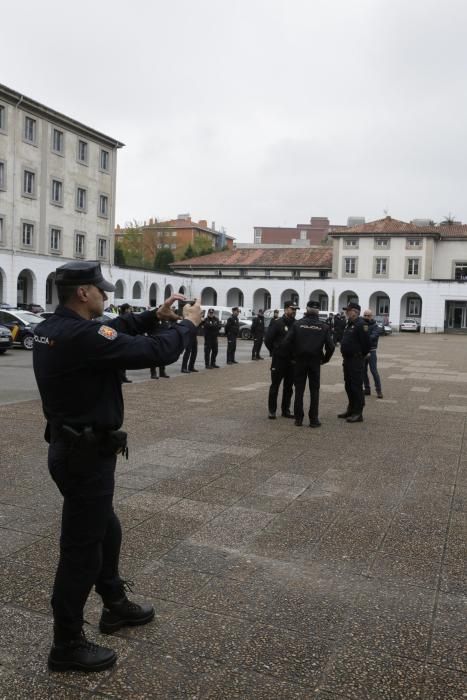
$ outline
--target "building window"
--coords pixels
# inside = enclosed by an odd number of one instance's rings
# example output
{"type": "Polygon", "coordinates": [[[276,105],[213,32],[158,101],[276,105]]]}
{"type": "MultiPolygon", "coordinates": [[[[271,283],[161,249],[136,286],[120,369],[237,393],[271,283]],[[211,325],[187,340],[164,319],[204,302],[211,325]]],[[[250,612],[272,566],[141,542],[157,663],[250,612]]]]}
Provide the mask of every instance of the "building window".
{"type": "Polygon", "coordinates": [[[248,272],[248,270],[246,269],[240,269],[239,272],[240,276],[247,276],[248,272]]]}
{"type": "Polygon", "coordinates": [[[0,244],[4,243],[5,221],[5,220],[4,216],[0,216],[0,244]]]}
{"type": "Polygon", "coordinates": [[[52,149],[55,153],[59,154],[63,154],[64,150],[64,135],[63,131],[59,130],[60,129],[53,128],[52,133],[52,149]]]}
{"type": "Polygon", "coordinates": [[[344,275],[354,275],[356,274],[357,264],[357,258],[350,257],[346,257],[345,259],[344,257],[344,275]]]}
{"type": "Polygon", "coordinates": [[[51,227],[50,230],[50,236],[49,243],[51,252],[60,252],[61,248],[61,228],[51,227]]]}
{"type": "Polygon", "coordinates": [[[78,140],[78,149],[77,156],[78,162],[82,163],[83,164],[87,164],[88,162],[88,143],[84,141],[80,140],[78,140]]]}
{"type": "Polygon", "coordinates": [[[266,269],[265,272],[265,277],[270,277],[271,275],[271,271],[270,269],[266,269]]]}
{"type": "Polygon", "coordinates": [[[108,216],[108,196],[106,195],[101,194],[100,196],[99,194],[99,216],[107,218],[108,216]]]}
{"type": "Polygon", "coordinates": [[[32,247],[34,240],[34,224],[29,222],[22,222],[22,237],[21,242],[23,247],[32,247]]]}
{"type": "Polygon", "coordinates": [[[82,232],[75,232],[75,257],[85,257],[85,244],[86,234],[82,232]]]}
{"type": "Polygon", "coordinates": [[[421,316],[421,299],[417,297],[409,297],[407,300],[407,316],[411,317],[416,316],[421,316]]]}
{"type": "Polygon", "coordinates": [[[28,197],[35,197],[36,190],[35,173],[28,170],[23,170],[23,190],[22,195],[28,197]]]}
{"type": "Polygon", "coordinates": [[[98,239],[98,257],[100,258],[104,258],[104,260],[107,256],[107,240],[105,239],[98,239]]]}
{"type": "Polygon", "coordinates": [[[406,248],[411,249],[421,249],[422,247],[423,240],[420,238],[407,238],[406,241],[406,248]]]}
{"type": "Polygon", "coordinates": [[[254,232],[254,243],[257,244],[261,244],[262,240],[262,230],[260,229],[255,229],[254,232]]]}
{"type": "Polygon", "coordinates": [[[24,140],[27,142],[35,145],[37,141],[37,124],[36,120],[28,116],[25,116],[24,121],[24,134],[23,132],[24,140]]]}
{"type": "Polygon", "coordinates": [[[170,246],[171,249],[174,250],[177,248],[177,244],[176,243],[172,243],[170,246]]]}
{"type": "Polygon", "coordinates": [[[319,277],[322,278],[327,278],[328,276],[328,271],[326,270],[320,270],[319,273],[319,277]]]}
{"type": "Polygon", "coordinates": [[[389,314],[390,305],[390,301],[389,297],[385,296],[380,296],[382,297],[377,297],[376,306],[376,315],[385,315],[389,314]]]}
{"type": "Polygon", "coordinates": [[[358,248],[359,246],[359,242],[358,238],[344,238],[344,248],[358,248]]]}
{"type": "Polygon", "coordinates": [[[51,201],[53,204],[63,206],[63,184],[60,180],[52,179],[51,190],[51,201]]]}
{"type": "Polygon", "coordinates": [[[0,104],[0,131],[5,132],[6,130],[6,116],[7,114],[5,105],[0,104]]]}
{"type": "Polygon", "coordinates": [[[110,154],[107,150],[101,149],[100,154],[100,170],[107,172],[109,171],[110,154]]]}
{"type": "Polygon", "coordinates": [[[454,266],[454,279],[457,280],[466,280],[467,278],[467,262],[456,262],[454,266]]]}
{"type": "Polygon", "coordinates": [[[6,162],[2,160],[0,160],[0,190],[6,190],[6,162]]]}
{"type": "Polygon", "coordinates": [[[379,258],[380,257],[376,258],[375,259],[375,275],[380,276],[386,276],[388,272],[388,258],[383,257],[379,258]]]}
{"type": "Polygon", "coordinates": [[[407,275],[410,276],[415,277],[420,275],[420,259],[418,258],[408,258],[407,261],[407,275]]]}
{"type": "Polygon", "coordinates": [[[296,279],[299,278],[300,278],[300,270],[293,270],[292,273],[292,278],[296,279]]]}
{"type": "Polygon", "coordinates": [[[388,238],[376,238],[375,241],[375,248],[382,249],[389,249],[390,247],[390,239],[388,238]]]}
{"type": "Polygon", "coordinates": [[[85,212],[87,208],[87,192],[85,188],[78,187],[76,195],[76,209],[79,211],[85,212]]]}

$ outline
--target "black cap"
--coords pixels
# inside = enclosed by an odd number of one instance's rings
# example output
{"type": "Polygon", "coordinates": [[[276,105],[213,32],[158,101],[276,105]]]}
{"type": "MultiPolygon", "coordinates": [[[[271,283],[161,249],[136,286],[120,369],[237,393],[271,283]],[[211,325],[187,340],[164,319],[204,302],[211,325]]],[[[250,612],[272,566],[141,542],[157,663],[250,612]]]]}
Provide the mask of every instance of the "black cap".
{"type": "Polygon", "coordinates": [[[343,310],[346,311],[353,309],[355,309],[359,311],[360,312],[361,311],[361,307],[358,303],[354,302],[349,302],[347,306],[348,307],[343,307],[343,310]]]}
{"type": "Polygon", "coordinates": [[[310,300],[307,303],[307,308],[316,309],[316,310],[320,310],[320,306],[319,302],[310,300]]]}
{"type": "Polygon", "coordinates": [[[106,292],[111,292],[115,291],[114,285],[104,279],[102,272],[100,263],[96,261],[77,261],[67,263],[57,268],[55,276],[55,284],[58,286],[75,286],[91,284],[106,292]]]}
{"type": "Polygon", "coordinates": [[[288,308],[299,309],[299,306],[292,301],[290,300],[284,302],[284,309],[288,308]]]}
{"type": "Polygon", "coordinates": [[[232,307],[232,312],[236,311],[240,311],[239,307],[232,307]]]}

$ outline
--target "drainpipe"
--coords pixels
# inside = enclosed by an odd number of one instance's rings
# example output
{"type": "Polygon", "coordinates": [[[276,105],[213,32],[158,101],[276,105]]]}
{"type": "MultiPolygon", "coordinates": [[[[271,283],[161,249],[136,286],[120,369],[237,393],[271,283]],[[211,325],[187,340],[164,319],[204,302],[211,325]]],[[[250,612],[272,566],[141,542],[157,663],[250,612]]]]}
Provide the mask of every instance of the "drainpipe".
{"type": "MultiPolygon", "coordinates": [[[[15,257],[16,253],[15,240],[16,207],[16,173],[17,129],[18,122],[17,115],[18,109],[24,98],[22,94],[14,107],[15,111],[14,127],[13,162],[13,182],[12,197],[13,201],[12,208],[11,226],[12,238],[12,267],[15,273],[16,273],[15,266],[15,257]]],[[[15,274],[13,275],[16,280],[14,306],[17,302],[17,279],[15,274]]]]}

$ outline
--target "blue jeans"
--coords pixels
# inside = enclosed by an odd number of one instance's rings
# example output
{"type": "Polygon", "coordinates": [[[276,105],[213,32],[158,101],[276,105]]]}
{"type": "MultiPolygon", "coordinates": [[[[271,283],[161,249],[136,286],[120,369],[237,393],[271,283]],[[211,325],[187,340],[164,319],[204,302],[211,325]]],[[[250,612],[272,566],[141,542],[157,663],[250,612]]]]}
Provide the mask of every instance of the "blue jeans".
{"type": "Polygon", "coordinates": [[[374,380],[375,385],[375,389],[377,393],[381,393],[381,382],[377,367],[377,354],[376,350],[371,350],[369,358],[365,360],[364,370],[364,374],[363,378],[365,390],[370,390],[370,385],[368,373],[368,368],[369,368],[374,380]]]}

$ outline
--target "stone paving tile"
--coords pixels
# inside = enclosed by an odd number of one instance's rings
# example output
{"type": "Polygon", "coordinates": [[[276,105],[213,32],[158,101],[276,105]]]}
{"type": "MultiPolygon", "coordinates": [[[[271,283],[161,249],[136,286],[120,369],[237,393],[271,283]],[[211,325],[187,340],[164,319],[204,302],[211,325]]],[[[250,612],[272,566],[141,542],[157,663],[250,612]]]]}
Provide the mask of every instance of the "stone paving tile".
{"type": "Polygon", "coordinates": [[[427,666],[425,679],[423,700],[461,700],[467,698],[467,677],[465,674],[440,668],[435,666],[427,666]]]}
{"type": "Polygon", "coordinates": [[[422,555],[436,557],[438,558],[442,555],[445,544],[447,529],[447,524],[437,521],[430,523],[427,519],[423,520],[398,514],[394,519],[387,532],[384,542],[382,543],[381,550],[388,553],[413,555],[415,558],[422,555]]]}
{"type": "Polygon", "coordinates": [[[440,594],[434,625],[432,644],[429,656],[429,662],[467,673],[467,599],[462,596],[440,594]]]}
{"type": "Polygon", "coordinates": [[[59,541],[55,538],[45,538],[37,539],[30,535],[26,536],[34,540],[32,544],[10,554],[8,558],[9,559],[27,564],[33,568],[42,568],[55,571],[58,563],[59,553],[59,541]]]}
{"type": "Polygon", "coordinates": [[[18,553],[33,543],[38,542],[40,538],[36,535],[7,528],[0,528],[0,550],[2,556],[11,555],[18,553]]]}
{"type": "Polygon", "coordinates": [[[233,670],[222,668],[217,674],[210,677],[208,685],[202,687],[200,697],[206,700],[243,700],[250,698],[257,700],[303,700],[310,700],[310,689],[288,682],[278,680],[269,675],[255,672],[245,672],[237,669],[233,670]]]}
{"type": "Polygon", "coordinates": [[[191,536],[190,541],[200,544],[210,544],[223,546],[233,548],[239,548],[243,546],[253,539],[258,531],[264,528],[271,520],[273,516],[270,514],[232,506],[227,509],[191,536]]]}
{"type": "Polygon", "coordinates": [[[403,556],[388,554],[381,552],[375,555],[366,573],[370,576],[399,584],[414,585],[423,588],[434,589],[438,586],[441,557],[434,560],[430,557],[426,559],[414,558],[410,556],[403,556]]]}
{"type": "Polygon", "coordinates": [[[141,571],[133,577],[134,588],[138,593],[187,604],[191,601],[196,592],[210,580],[212,574],[204,573],[181,566],[168,560],[151,562],[141,571]]]}
{"type": "Polygon", "coordinates": [[[89,698],[89,693],[81,690],[75,687],[64,685],[52,678],[39,676],[27,676],[20,673],[14,673],[0,669],[0,698],[3,700],[84,700],[89,698]]]}
{"type": "Polygon", "coordinates": [[[292,496],[270,495],[263,495],[255,493],[243,497],[236,502],[236,505],[243,508],[251,508],[252,510],[261,511],[268,513],[279,513],[288,508],[294,497],[292,496]]]}
{"type": "Polygon", "coordinates": [[[467,560],[460,562],[453,562],[449,560],[444,560],[441,572],[441,578],[440,589],[444,592],[467,596],[467,560]]]}
{"type": "Polygon", "coordinates": [[[320,681],[320,689],[330,692],[333,698],[341,694],[352,700],[409,700],[420,700],[421,695],[420,691],[424,681],[424,668],[421,663],[380,653],[372,654],[362,649],[356,643],[355,647],[348,645],[344,648],[337,650],[328,664],[320,681]]]}
{"type": "Polygon", "coordinates": [[[226,569],[228,565],[229,554],[227,550],[207,545],[200,545],[187,541],[182,541],[163,556],[161,561],[170,561],[183,567],[202,572],[212,574],[218,574],[226,569]]]}
{"type": "Polygon", "coordinates": [[[227,506],[232,505],[237,502],[242,498],[242,494],[225,488],[219,488],[215,486],[205,486],[191,494],[191,497],[196,500],[214,504],[227,506]]]}
{"type": "Polygon", "coordinates": [[[467,518],[464,512],[453,512],[450,523],[446,549],[446,558],[450,561],[461,563],[467,561],[467,518]]]}

